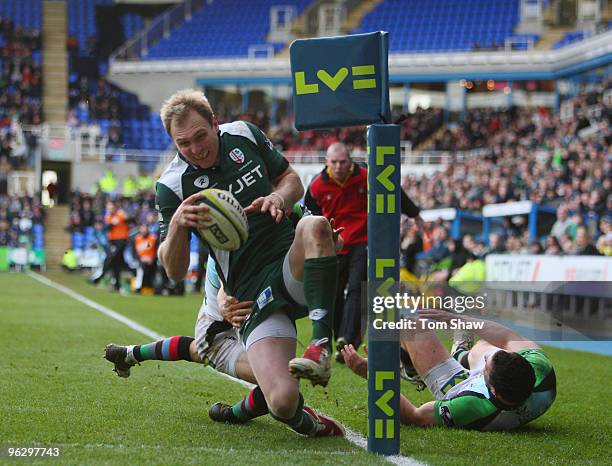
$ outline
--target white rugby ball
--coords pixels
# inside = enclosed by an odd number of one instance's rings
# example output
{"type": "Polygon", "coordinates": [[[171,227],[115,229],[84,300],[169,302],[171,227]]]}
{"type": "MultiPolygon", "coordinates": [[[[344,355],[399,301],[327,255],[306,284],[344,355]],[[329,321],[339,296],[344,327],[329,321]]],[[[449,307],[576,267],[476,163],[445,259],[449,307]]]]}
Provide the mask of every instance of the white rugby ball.
{"type": "Polygon", "coordinates": [[[212,188],[201,191],[206,195],[202,202],[210,208],[207,214],[212,220],[208,228],[199,230],[201,237],[213,248],[229,251],[235,251],[245,244],[248,238],[248,223],[246,214],[239,203],[232,194],[228,191],[212,188]]]}

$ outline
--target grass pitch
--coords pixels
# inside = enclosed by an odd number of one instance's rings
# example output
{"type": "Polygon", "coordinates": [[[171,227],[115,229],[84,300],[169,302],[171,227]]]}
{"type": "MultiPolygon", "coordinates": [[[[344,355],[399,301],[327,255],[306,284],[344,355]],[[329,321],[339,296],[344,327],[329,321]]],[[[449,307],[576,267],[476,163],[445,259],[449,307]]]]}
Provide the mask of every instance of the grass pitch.
{"type": "MultiPolygon", "coordinates": [[[[59,446],[62,450],[62,464],[344,464],[356,465],[384,464],[383,460],[342,439],[304,439],[266,416],[243,426],[220,425],[208,420],[207,408],[216,401],[235,402],[244,396],[248,390],[207,369],[188,362],[146,362],[134,368],[129,379],[118,378],[102,355],[106,343],[133,344],[151,341],[132,329],[23,274],[1,274],[0,279],[0,336],[4,353],[0,361],[0,447],[37,446],[59,446]]],[[[609,464],[608,444],[612,428],[607,406],[607,382],[612,376],[611,357],[546,348],[554,363],[558,380],[558,395],[555,404],[543,417],[513,433],[480,433],[438,428],[424,429],[401,427],[401,453],[427,463],[443,465],[540,464],[609,464]]],[[[195,295],[178,298],[122,296],[86,284],[83,276],[50,271],[45,276],[163,335],[191,335],[201,298],[195,295]]],[[[342,366],[335,365],[330,385],[324,389],[301,385],[306,401],[364,436],[367,432],[367,383],[342,366]]],[[[431,399],[427,392],[418,393],[408,384],[401,389],[410,400],[420,404],[431,399]]],[[[307,321],[299,323],[300,351],[311,332],[307,321]]]]}

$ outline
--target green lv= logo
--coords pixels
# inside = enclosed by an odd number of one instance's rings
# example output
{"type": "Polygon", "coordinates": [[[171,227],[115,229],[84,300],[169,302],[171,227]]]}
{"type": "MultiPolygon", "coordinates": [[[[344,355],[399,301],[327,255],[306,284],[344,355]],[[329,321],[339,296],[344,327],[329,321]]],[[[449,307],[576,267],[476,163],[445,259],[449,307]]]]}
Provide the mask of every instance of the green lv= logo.
{"type": "Polygon", "coordinates": [[[318,70],[317,75],[318,78],[333,91],[335,91],[349,74],[347,68],[343,67],[338,70],[338,71],[333,77],[328,74],[326,70],[318,70]]]}
{"type": "MultiPolygon", "coordinates": [[[[355,66],[351,67],[351,76],[370,76],[370,78],[353,79],[352,86],[354,90],[376,88],[375,69],[375,65],[366,65],[362,66],[355,66]]],[[[316,74],[319,81],[326,85],[332,92],[336,91],[349,75],[349,71],[347,67],[342,67],[332,76],[325,70],[319,69],[316,74]]],[[[295,72],[295,86],[297,95],[310,94],[315,94],[319,92],[319,83],[306,83],[305,71],[295,72]]]]}

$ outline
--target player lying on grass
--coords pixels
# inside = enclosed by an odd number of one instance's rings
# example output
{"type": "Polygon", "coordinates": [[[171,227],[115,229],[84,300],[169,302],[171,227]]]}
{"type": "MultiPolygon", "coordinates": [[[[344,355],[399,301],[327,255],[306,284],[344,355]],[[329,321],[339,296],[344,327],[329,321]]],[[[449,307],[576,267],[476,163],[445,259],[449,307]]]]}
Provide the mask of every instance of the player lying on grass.
{"type": "MultiPolygon", "coordinates": [[[[550,360],[535,342],[525,339],[507,327],[491,321],[485,321],[482,330],[473,331],[481,338],[472,348],[470,339],[465,337],[455,341],[452,350],[452,358],[433,331],[419,331],[402,334],[401,347],[409,353],[414,366],[435,399],[417,408],[404,396],[400,394],[400,415],[402,424],[424,427],[437,425],[485,431],[514,429],[536,419],[549,409],[556,396],[556,377],[550,360]]],[[[347,366],[361,377],[367,377],[367,359],[361,357],[350,344],[342,350],[347,366]]],[[[456,318],[474,322],[480,319],[439,310],[422,310],[418,317],[446,321],[456,318]]]]}

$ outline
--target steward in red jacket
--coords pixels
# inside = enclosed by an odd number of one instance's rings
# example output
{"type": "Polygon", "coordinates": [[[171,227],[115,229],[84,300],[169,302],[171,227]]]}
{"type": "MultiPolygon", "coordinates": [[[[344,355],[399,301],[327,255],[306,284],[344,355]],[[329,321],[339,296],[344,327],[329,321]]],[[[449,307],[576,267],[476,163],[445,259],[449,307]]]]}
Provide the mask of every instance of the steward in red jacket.
{"type": "MultiPolygon", "coordinates": [[[[367,280],[367,169],[352,161],[348,148],[343,143],[333,143],[328,149],[326,157],[326,167],[311,182],[305,196],[305,205],[314,215],[321,215],[329,220],[333,218],[335,222],[335,228],[343,227],[342,237],[344,241],[344,248],[339,252],[338,291],[335,310],[334,329],[338,348],[349,342],[357,348],[361,342],[363,334],[361,327],[361,283],[367,280]]],[[[401,190],[401,212],[413,218],[419,216],[419,209],[401,190]]],[[[338,351],[335,358],[342,362],[338,351]]]]}

